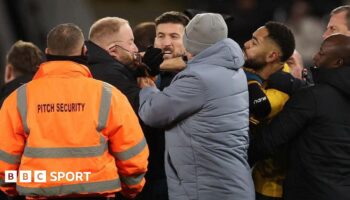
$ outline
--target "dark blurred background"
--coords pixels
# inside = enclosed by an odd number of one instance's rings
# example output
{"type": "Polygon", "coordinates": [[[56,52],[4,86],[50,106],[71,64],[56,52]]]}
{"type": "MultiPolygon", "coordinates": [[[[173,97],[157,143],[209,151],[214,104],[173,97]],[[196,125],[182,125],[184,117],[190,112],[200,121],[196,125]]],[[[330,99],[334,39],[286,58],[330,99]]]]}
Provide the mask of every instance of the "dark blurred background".
{"type": "MultiPolygon", "coordinates": [[[[124,18],[128,20],[132,26],[144,21],[152,21],[163,12],[172,10],[183,11],[190,9],[221,13],[225,15],[229,29],[229,36],[234,39],[241,45],[251,37],[252,32],[265,23],[270,20],[274,20],[286,23],[291,27],[295,35],[297,44],[296,48],[302,55],[306,65],[312,65],[311,58],[318,48],[322,40],[321,37],[327,22],[329,12],[334,8],[341,5],[349,4],[349,1],[341,0],[286,0],[282,1],[272,0],[179,0],[175,1],[171,0],[51,0],[47,1],[41,0],[0,0],[0,7],[0,87],[2,86],[6,52],[14,42],[20,39],[26,41],[33,42],[43,50],[45,49],[46,35],[49,30],[57,24],[70,22],[76,24],[82,28],[86,38],[91,24],[98,19],[107,16],[116,16],[124,18]]],[[[190,15],[196,11],[189,10],[190,15]]]]}

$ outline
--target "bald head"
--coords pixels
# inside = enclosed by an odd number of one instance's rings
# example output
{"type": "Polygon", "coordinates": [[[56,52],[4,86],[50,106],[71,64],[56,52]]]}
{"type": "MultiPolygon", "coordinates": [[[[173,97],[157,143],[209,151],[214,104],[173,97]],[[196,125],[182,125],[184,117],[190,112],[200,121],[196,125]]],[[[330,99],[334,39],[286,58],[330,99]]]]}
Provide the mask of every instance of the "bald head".
{"type": "Polygon", "coordinates": [[[320,51],[316,54],[314,58],[315,64],[316,66],[324,68],[336,68],[346,66],[350,66],[350,37],[340,34],[335,34],[337,35],[332,35],[325,39],[321,46],[320,51]]]}
{"type": "Polygon", "coordinates": [[[115,40],[114,36],[119,32],[121,26],[125,24],[128,24],[128,21],[124,19],[117,17],[106,17],[101,19],[100,19],[93,24],[90,29],[89,34],[89,40],[93,42],[103,48],[107,47],[114,40],[115,40]]]}
{"type": "Polygon", "coordinates": [[[52,54],[50,55],[67,56],[77,56],[81,55],[83,46],[84,44],[84,37],[82,31],[79,27],[74,24],[70,23],[66,24],[61,24],[55,27],[48,33],[47,40],[47,53],[52,54]]]}

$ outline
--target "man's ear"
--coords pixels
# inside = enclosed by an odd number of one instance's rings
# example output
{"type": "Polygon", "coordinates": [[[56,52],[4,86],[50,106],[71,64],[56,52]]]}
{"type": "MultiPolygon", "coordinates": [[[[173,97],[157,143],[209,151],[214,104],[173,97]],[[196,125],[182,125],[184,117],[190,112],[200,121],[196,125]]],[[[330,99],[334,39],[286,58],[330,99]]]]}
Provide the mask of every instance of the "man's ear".
{"type": "Polygon", "coordinates": [[[85,46],[87,45],[83,45],[82,54],[84,56],[86,56],[88,51],[87,47],[85,46]]]}
{"type": "Polygon", "coordinates": [[[335,65],[336,68],[343,66],[344,62],[344,59],[342,58],[340,58],[336,60],[335,65]]]}
{"type": "Polygon", "coordinates": [[[279,52],[277,51],[270,51],[266,56],[266,62],[269,63],[276,62],[274,61],[279,60],[279,52]]]}
{"type": "Polygon", "coordinates": [[[118,55],[117,50],[117,48],[113,48],[105,50],[107,51],[109,55],[116,59],[117,59],[118,55]]]}
{"type": "Polygon", "coordinates": [[[49,51],[49,49],[47,48],[45,48],[45,54],[50,54],[49,51]]]}
{"type": "Polygon", "coordinates": [[[5,68],[5,73],[4,82],[7,83],[13,80],[14,78],[15,80],[14,70],[13,66],[11,64],[7,64],[5,68]]]}

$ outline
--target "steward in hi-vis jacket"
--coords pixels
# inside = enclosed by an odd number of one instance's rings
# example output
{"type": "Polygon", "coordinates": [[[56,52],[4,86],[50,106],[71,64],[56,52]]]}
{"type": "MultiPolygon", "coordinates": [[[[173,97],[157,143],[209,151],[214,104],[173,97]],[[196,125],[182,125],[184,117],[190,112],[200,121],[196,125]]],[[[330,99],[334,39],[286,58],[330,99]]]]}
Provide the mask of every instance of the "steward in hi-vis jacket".
{"type": "Polygon", "coordinates": [[[78,44],[81,52],[84,40],[81,31],[77,26],[70,24],[64,24],[56,27],[49,32],[47,53],[48,61],[42,64],[31,82],[25,84],[15,91],[6,99],[0,112],[0,183],[4,192],[10,195],[20,194],[30,198],[67,197],[111,197],[116,192],[121,190],[126,197],[133,197],[142,190],[145,181],[143,176],[147,170],[148,148],[137,118],[125,96],[111,85],[91,78],[91,74],[87,67],[79,63],[85,58],[69,52],[73,49],[64,49],[66,54],[60,52],[61,48],[67,48],[63,43],[74,44],[78,43],[69,39],[82,35],[78,44]],[[8,180],[15,180],[8,170],[17,170],[17,182],[11,184],[8,180]]]}

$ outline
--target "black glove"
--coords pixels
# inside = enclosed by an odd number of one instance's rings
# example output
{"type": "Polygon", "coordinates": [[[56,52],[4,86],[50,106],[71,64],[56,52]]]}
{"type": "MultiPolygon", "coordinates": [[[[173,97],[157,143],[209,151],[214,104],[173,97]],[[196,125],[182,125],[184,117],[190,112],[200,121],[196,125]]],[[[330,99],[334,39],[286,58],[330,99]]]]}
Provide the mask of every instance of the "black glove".
{"type": "Polygon", "coordinates": [[[270,88],[276,89],[285,93],[289,95],[293,94],[296,91],[304,86],[303,81],[300,80],[294,77],[289,73],[283,71],[279,71],[271,75],[267,81],[267,87],[270,88]]]}
{"type": "Polygon", "coordinates": [[[163,60],[163,55],[162,50],[158,48],[154,48],[153,46],[149,46],[146,51],[142,59],[142,61],[147,67],[147,71],[150,76],[155,76],[159,74],[160,70],[160,66],[164,59],[163,60]]]}

